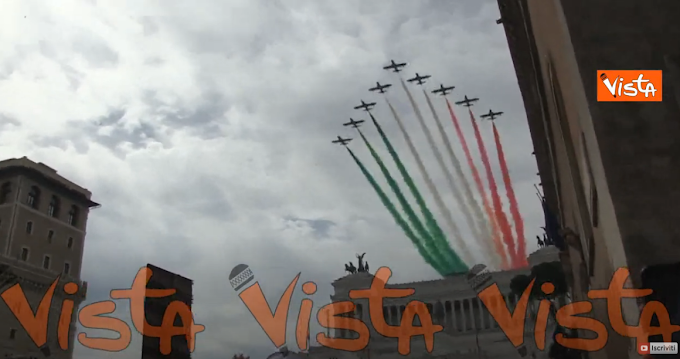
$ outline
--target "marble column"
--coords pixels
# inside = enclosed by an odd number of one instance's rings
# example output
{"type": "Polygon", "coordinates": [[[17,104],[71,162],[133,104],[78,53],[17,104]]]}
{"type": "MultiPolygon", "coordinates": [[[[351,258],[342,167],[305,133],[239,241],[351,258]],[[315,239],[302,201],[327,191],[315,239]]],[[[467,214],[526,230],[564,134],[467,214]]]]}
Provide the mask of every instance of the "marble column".
{"type": "Polygon", "coordinates": [[[461,312],[463,325],[462,327],[464,332],[468,331],[469,325],[468,326],[469,318],[469,313],[466,311],[469,311],[469,304],[467,300],[468,299],[462,299],[461,302],[461,312]]]}

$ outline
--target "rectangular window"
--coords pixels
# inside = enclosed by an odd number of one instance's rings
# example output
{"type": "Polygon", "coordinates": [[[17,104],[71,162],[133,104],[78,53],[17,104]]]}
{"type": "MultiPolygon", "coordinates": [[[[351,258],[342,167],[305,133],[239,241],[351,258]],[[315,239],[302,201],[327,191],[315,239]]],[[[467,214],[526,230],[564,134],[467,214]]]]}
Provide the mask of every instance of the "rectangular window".
{"type": "Polygon", "coordinates": [[[14,340],[16,338],[16,334],[17,330],[12,328],[9,333],[9,338],[10,340],[14,340]]]}
{"type": "Polygon", "coordinates": [[[29,221],[26,224],[26,233],[31,234],[32,234],[33,230],[33,222],[29,221]]]}
{"type": "Polygon", "coordinates": [[[69,237],[68,239],[67,246],[68,249],[72,249],[73,247],[74,241],[73,237],[69,237]]]}
{"type": "Polygon", "coordinates": [[[64,263],[63,273],[67,275],[71,274],[70,273],[70,264],[68,263],[64,263]]]}
{"type": "Polygon", "coordinates": [[[43,260],[43,268],[45,269],[49,269],[50,267],[50,262],[51,258],[50,257],[46,255],[43,260]]]}
{"type": "Polygon", "coordinates": [[[595,183],[593,172],[588,149],[584,133],[582,131],[581,136],[581,140],[583,145],[583,149],[585,161],[585,167],[587,172],[589,187],[589,210],[590,210],[592,226],[596,229],[599,225],[599,202],[597,190],[595,183]]]}
{"type": "Polygon", "coordinates": [[[27,248],[22,248],[21,255],[20,257],[22,261],[27,261],[29,256],[29,249],[27,248]]]}
{"type": "Polygon", "coordinates": [[[52,242],[54,236],[54,232],[53,230],[49,230],[48,233],[47,238],[49,243],[53,243],[52,242]]]}

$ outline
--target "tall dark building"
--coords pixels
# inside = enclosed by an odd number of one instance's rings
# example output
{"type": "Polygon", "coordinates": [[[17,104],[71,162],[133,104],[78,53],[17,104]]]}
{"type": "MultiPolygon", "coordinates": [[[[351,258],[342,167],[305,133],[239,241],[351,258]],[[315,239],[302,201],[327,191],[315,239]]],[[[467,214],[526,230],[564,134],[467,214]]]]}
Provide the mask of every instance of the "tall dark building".
{"type": "MultiPolygon", "coordinates": [[[[193,281],[189,279],[147,263],[147,268],[153,273],[147,285],[147,289],[174,289],[177,291],[173,295],[161,298],[146,298],[144,306],[145,316],[148,323],[153,326],[160,326],[169,304],[175,301],[179,301],[184,303],[191,308],[193,300],[193,281]]],[[[142,346],[142,359],[165,358],[175,358],[180,359],[191,358],[188,344],[185,336],[179,335],[172,338],[172,352],[168,355],[163,355],[160,350],[160,339],[144,336],[142,346]]],[[[175,326],[182,326],[183,324],[179,315],[175,317],[175,326]]]]}
{"type": "MultiPolygon", "coordinates": [[[[558,219],[567,243],[562,258],[574,301],[587,300],[587,290],[607,288],[615,270],[622,267],[630,268],[630,285],[644,287],[642,271],[646,267],[680,262],[680,207],[680,86],[680,23],[676,20],[680,11],[680,2],[673,0],[630,1],[590,0],[498,0],[501,18],[522,94],[533,141],[543,190],[549,209],[558,219]],[[597,70],[663,70],[663,102],[597,102],[597,70]]],[[[638,357],[634,341],[619,336],[611,329],[605,350],[591,353],[590,358],[617,358],[638,357]]],[[[639,310],[634,301],[623,301],[624,318],[629,323],[636,323],[639,310]]],[[[594,300],[592,316],[605,323],[610,323],[604,300],[594,300]]],[[[669,311],[677,310],[677,305],[668,302],[669,311]]],[[[667,299],[678,294],[675,284],[675,294],[665,293],[667,299]]]]}

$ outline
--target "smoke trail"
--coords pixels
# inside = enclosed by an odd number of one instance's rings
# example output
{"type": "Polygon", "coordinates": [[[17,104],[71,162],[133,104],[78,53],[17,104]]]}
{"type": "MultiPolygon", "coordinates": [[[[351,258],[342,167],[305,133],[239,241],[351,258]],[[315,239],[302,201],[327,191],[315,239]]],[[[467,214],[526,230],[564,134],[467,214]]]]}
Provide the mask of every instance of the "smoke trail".
{"type": "Polygon", "coordinates": [[[394,205],[389,199],[385,193],[380,187],[373,177],[363,164],[351,150],[352,149],[346,148],[366,178],[378,195],[382,203],[388,210],[394,219],[408,237],[416,247],[418,251],[425,261],[441,275],[443,276],[447,274],[430,256],[418,238],[414,234],[406,222],[401,216],[394,205]]]}
{"type": "Polygon", "coordinates": [[[503,235],[503,239],[511,258],[511,263],[514,269],[518,264],[513,254],[515,253],[515,245],[511,229],[504,211],[502,205],[493,173],[491,167],[487,152],[478,126],[471,110],[469,110],[470,116],[481,157],[486,173],[490,189],[495,214],[501,231],[503,235]]]}
{"type": "MultiPolygon", "coordinates": [[[[401,83],[403,88],[406,92],[409,100],[414,110],[417,119],[430,147],[434,154],[437,161],[449,178],[451,175],[445,166],[443,158],[437,147],[431,134],[425,122],[421,112],[410,91],[403,80],[401,78],[401,83]]],[[[453,233],[454,239],[458,247],[462,252],[465,261],[471,263],[473,260],[472,255],[469,248],[464,241],[461,233],[449,209],[444,204],[444,202],[438,192],[435,201],[444,215],[444,218],[453,233]]],[[[460,191],[454,184],[454,195],[461,208],[464,204],[460,191]]]]}
{"type": "MultiPolygon", "coordinates": [[[[381,137],[384,144],[398,168],[404,181],[411,191],[411,193],[415,199],[426,222],[428,228],[434,237],[433,241],[441,253],[453,254],[453,259],[451,263],[454,272],[460,272],[465,271],[467,267],[457,254],[453,252],[446,241],[446,238],[439,225],[429,209],[411,176],[406,169],[397,152],[380,125],[371,112],[369,112],[372,121],[381,137]]],[[[401,120],[388,100],[387,103],[393,111],[392,113],[396,115],[397,123],[403,128],[401,120]]],[[[413,144],[408,137],[407,142],[412,146],[413,144]]]]}
{"type": "Polygon", "coordinates": [[[500,256],[502,269],[508,269],[508,259],[506,255],[506,251],[501,241],[499,228],[498,228],[496,219],[491,206],[488,201],[485,188],[478,170],[472,158],[471,153],[466,141],[458,120],[448,99],[446,99],[447,106],[459,139],[466,157],[469,166],[477,189],[479,191],[484,209],[488,218],[488,222],[487,223],[489,232],[492,232],[492,236],[496,252],[500,256]]]}
{"type": "Polygon", "coordinates": [[[496,266],[500,265],[500,255],[494,251],[491,235],[488,229],[486,221],[476,200],[473,194],[469,183],[461,167],[460,162],[455,153],[429,95],[425,89],[423,91],[428,105],[431,111],[437,127],[449,155],[452,161],[454,169],[462,185],[465,195],[465,200],[462,196],[461,191],[456,184],[452,174],[448,171],[440,154],[436,156],[439,163],[447,178],[447,180],[456,199],[464,209],[463,212],[466,218],[467,223],[476,238],[482,242],[485,252],[489,255],[496,266]]]}
{"type": "Polygon", "coordinates": [[[515,224],[516,236],[518,247],[515,257],[519,264],[526,264],[526,241],[524,233],[524,226],[523,219],[519,210],[518,203],[514,191],[513,185],[510,176],[509,171],[505,157],[503,148],[498,131],[494,123],[493,128],[494,137],[497,149],[498,157],[509,204],[510,211],[515,224]]]}
{"type": "Polygon", "coordinates": [[[379,155],[360,130],[356,128],[360,135],[380,169],[385,178],[411,223],[422,239],[427,251],[433,259],[439,263],[442,268],[446,268],[447,262],[446,260],[434,245],[434,241],[432,237],[425,228],[413,210],[401,191],[398,185],[384,164],[379,155]]]}
{"type": "MultiPolygon", "coordinates": [[[[444,204],[438,191],[427,172],[420,156],[400,118],[390,101],[385,98],[395,120],[405,139],[411,153],[415,159],[418,169],[425,180],[427,186],[435,199],[435,202],[439,208],[447,214],[448,210],[444,204]]],[[[463,267],[467,268],[467,266],[460,258],[457,253],[452,250],[445,236],[434,217],[425,204],[426,203],[420,195],[415,198],[419,203],[424,213],[423,213],[428,220],[430,231],[434,231],[435,236],[438,240],[438,246],[443,252],[447,254],[452,263],[462,263],[463,267]]],[[[383,141],[387,139],[382,131],[383,141]]],[[[371,116],[371,117],[377,125],[377,121],[371,116]]],[[[453,265],[458,267],[458,264],[453,265]]]]}

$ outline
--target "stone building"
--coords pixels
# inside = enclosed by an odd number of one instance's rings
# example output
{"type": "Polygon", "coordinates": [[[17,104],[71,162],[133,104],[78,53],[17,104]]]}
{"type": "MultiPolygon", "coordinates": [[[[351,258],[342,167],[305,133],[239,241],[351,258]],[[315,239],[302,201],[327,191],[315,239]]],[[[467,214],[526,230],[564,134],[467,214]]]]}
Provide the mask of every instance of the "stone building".
{"type": "MultiPolygon", "coordinates": [[[[414,299],[426,303],[435,324],[441,324],[445,331],[435,334],[434,350],[431,354],[426,352],[422,337],[411,339],[411,353],[405,358],[491,359],[503,359],[517,356],[517,351],[487,311],[470,286],[464,274],[428,281],[394,284],[387,283],[388,288],[415,288],[415,294],[406,298],[384,300],[383,314],[387,324],[394,325],[399,323],[406,304],[414,299]]],[[[384,338],[369,325],[371,339],[367,348],[363,351],[355,353],[341,352],[327,348],[319,347],[310,348],[308,357],[314,359],[349,358],[374,359],[403,357],[397,351],[397,339],[384,338]]],[[[349,290],[369,288],[373,278],[371,274],[364,272],[348,275],[337,280],[332,284],[336,292],[331,297],[332,302],[352,300],[348,297],[349,290]]],[[[519,274],[528,274],[529,268],[508,271],[494,272],[493,277],[513,311],[518,298],[512,295],[509,285],[512,278],[519,274]]],[[[554,247],[545,247],[529,256],[529,261],[532,265],[559,260],[559,251],[554,247]]],[[[528,315],[525,328],[525,343],[536,359],[547,358],[547,352],[536,350],[533,329],[535,324],[528,315]]],[[[356,305],[353,317],[359,318],[365,323],[370,324],[367,299],[353,301],[356,305]]],[[[328,332],[327,335],[342,338],[351,338],[354,333],[348,330],[335,329],[335,333],[328,332]]],[[[551,340],[552,327],[548,327],[546,343],[550,344],[551,340]]]]}
{"type": "MultiPolygon", "coordinates": [[[[67,349],[62,351],[58,343],[57,326],[63,301],[66,297],[75,301],[74,314],[87,293],[87,283],[80,280],[87,221],[89,210],[100,206],[91,200],[91,192],[64,178],[53,169],[42,163],[36,163],[25,157],[18,159],[11,159],[0,162],[0,293],[19,283],[29,304],[35,309],[53,282],[59,276],[51,306],[47,331],[47,342],[38,347],[23,328],[5,301],[0,298],[0,358],[40,358],[46,356],[59,359],[72,357],[76,323],[76,315],[72,316],[67,349]],[[70,295],[64,292],[64,285],[69,282],[77,285],[78,291],[70,295]]],[[[13,311],[30,310],[24,307],[15,307],[13,311]]]]}
{"type": "MultiPolygon", "coordinates": [[[[584,300],[588,289],[606,288],[616,268],[627,267],[631,270],[630,284],[641,287],[640,271],[646,266],[680,262],[680,229],[675,224],[680,221],[680,191],[677,184],[680,179],[680,72],[678,39],[680,26],[676,18],[680,11],[680,3],[672,0],[630,1],[578,0],[498,0],[501,17],[498,22],[504,27],[527,114],[543,189],[549,207],[559,219],[568,247],[563,254],[563,262],[571,282],[573,300],[584,300]],[[663,102],[597,102],[597,70],[663,69],[663,102]]],[[[608,345],[602,351],[590,353],[590,358],[611,358],[638,357],[632,341],[610,330],[608,345]]],[[[637,323],[638,309],[634,300],[624,301],[624,316],[629,323],[637,323]]],[[[594,317],[609,324],[603,301],[594,301],[594,317]]]]}
{"type": "MultiPolygon", "coordinates": [[[[176,293],[170,296],[158,298],[149,297],[145,297],[144,308],[145,317],[150,326],[161,326],[167,309],[170,304],[175,301],[179,301],[191,308],[193,301],[193,281],[178,274],[171,272],[147,263],[147,268],[151,271],[152,275],[146,287],[151,290],[156,289],[174,289],[176,293]]],[[[191,353],[187,340],[185,336],[174,336],[171,341],[171,353],[168,355],[163,355],[160,350],[160,339],[144,335],[142,345],[142,353],[141,357],[144,359],[165,358],[169,356],[175,359],[191,359],[191,353]]],[[[175,319],[175,326],[186,325],[187,324],[182,322],[181,317],[177,316],[175,319]]]]}

